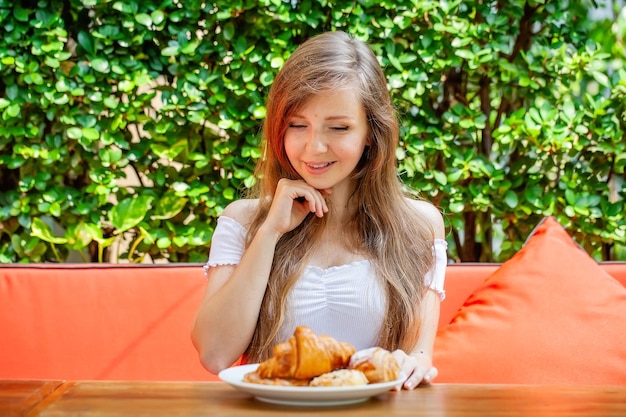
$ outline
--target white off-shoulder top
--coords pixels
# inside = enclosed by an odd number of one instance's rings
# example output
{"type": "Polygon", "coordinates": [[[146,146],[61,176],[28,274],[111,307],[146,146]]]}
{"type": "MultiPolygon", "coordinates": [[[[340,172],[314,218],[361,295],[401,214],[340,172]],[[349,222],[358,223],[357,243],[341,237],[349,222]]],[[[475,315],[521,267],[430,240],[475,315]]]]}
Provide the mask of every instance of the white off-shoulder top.
{"type": "MultiPolygon", "coordinates": [[[[306,266],[302,275],[289,293],[285,313],[285,319],[280,330],[279,340],[285,340],[293,334],[296,326],[304,325],[309,327],[319,334],[328,334],[339,340],[352,343],[358,350],[374,346],[386,311],[386,307],[383,289],[369,260],[361,260],[344,265],[325,268],[306,266]]],[[[237,265],[242,257],[245,247],[246,228],[233,219],[225,216],[220,216],[214,232],[209,258],[204,270],[208,273],[209,268],[221,265],[237,265]]],[[[428,286],[439,294],[441,301],[445,298],[444,286],[445,270],[447,263],[447,241],[440,239],[435,239],[434,244],[435,265],[424,277],[428,286]]]]}

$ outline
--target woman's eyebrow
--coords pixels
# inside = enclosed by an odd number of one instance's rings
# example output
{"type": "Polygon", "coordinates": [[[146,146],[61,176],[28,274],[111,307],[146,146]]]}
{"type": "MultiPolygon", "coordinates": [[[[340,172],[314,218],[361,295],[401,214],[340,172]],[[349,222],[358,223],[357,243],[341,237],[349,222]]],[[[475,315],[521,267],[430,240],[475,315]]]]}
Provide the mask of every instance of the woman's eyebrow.
{"type": "Polygon", "coordinates": [[[330,116],[325,119],[326,120],[332,121],[337,120],[354,120],[354,117],[347,115],[333,115],[335,116],[330,116]]]}
{"type": "MultiPolygon", "coordinates": [[[[347,115],[331,115],[324,118],[324,120],[329,121],[344,120],[348,120],[350,121],[355,120],[355,117],[347,115]]],[[[294,114],[289,117],[292,119],[307,119],[304,115],[297,113],[294,114]]]]}

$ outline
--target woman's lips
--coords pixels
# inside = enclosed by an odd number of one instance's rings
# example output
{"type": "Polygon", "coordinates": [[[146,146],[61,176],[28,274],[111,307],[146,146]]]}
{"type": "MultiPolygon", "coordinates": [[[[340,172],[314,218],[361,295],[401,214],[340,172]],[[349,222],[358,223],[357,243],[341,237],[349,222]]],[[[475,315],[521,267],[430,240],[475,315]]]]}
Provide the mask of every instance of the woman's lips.
{"type": "Polygon", "coordinates": [[[334,165],[334,162],[317,162],[313,163],[306,163],[304,164],[308,172],[312,173],[313,174],[320,174],[324,173],[329,170],[332,165],[334,165]]]}

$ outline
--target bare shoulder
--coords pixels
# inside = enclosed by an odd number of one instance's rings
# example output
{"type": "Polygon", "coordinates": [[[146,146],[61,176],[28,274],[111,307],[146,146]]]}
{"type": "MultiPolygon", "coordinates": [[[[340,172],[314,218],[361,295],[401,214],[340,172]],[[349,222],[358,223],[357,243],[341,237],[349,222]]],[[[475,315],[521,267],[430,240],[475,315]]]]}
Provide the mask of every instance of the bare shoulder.
{"type": "Polygon", "coordinates": [[[232,202],[225,208],[222,214],[223,216],[231,218],[236,221],[242,225],[248,225],[252,220],[255,214],[258,207],[258,199],[241,199],[232,202]]]}
{"type": "Polygon", "coordinates": [[[435,238],[440,239],[445,239],[445,228],[442,214],[440,210],[434,205],[426,200],[412,199],[408,199],[410,206],[419,213],[431,224],[433,229],[435,233],[435,238]]]}

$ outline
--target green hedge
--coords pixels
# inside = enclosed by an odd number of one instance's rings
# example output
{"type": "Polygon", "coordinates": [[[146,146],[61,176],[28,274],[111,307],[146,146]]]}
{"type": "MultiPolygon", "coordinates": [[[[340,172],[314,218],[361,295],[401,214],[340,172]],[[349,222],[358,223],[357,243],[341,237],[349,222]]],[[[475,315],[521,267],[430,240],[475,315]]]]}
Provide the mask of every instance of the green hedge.
{"type": "Polygon", "coordinates": [[[370,43],[384,65],[402,124],[399,176],[442,208],[449,228],[450,256],[465,261],[504,261],[520,248],[527,234],[542,217],[554,214],[581,244],[598,259],[625,259],[626,231],[624,173],[626,162],[626,80],[625,63],[626,12],[608,20],[589,20],[592,1],[483,1],[263,0],[259,1],[135,0],[62,0],[0,1],[0,24],[4,29],[0,44],[0,262],[64,261],[70,251],[79,251],[86,261],[108,261],[113,253],[133,262],[164,259],[177,262],[205,261],[216,218],[224,207],[255,182],[251,172],[259,153],[259,132],[265,114],[264,98],[276,72],[299,43],[322,30],[343,29],[370,43]],[[123,235],[129,246],[119,244],[123,235]]]}

